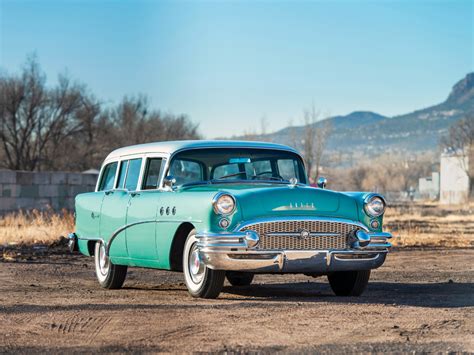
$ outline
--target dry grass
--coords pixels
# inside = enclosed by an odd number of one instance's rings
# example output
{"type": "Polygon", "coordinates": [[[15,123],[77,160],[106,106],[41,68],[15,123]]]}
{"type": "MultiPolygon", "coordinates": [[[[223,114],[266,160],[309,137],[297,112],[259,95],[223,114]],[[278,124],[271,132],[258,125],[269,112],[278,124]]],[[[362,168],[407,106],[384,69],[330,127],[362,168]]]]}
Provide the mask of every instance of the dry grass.
{"type": "MultiPolygon", "coordinates": [[[[442,208],[435,203],[421,204],[415,204],[400,205],[388,209],[384,221],[385,229],[394,234],[393,244],[400,247],[411,246],[444,247],[474,247],[474,203],[464,209],[454,208],[442,208]]],[[[0,245],[8,245],[42,243],[49,244],[58,240],[60,236],[65,236],[74,229],[74,216],[64,209],[60,214],[49,211],[42,212],[35,210],[30,212],[21,211],[0,217],[0,245]]]]}
{"type": "Polygon", "coordinates": [[[422,204],[412,203],[413,204],[401,205],[388,209],[384,219],[385,230],[392,232],[395,238],[392,241],[395,246],[417,246],[440,247],[470,247],[474,246],[474,203],[468,206],[458,207],[442,207],[435,203],[426,203],[422,204]]]}
{"type": "Polygon", "coordinates": [[[20,211],[0,217],[0,245],[28,244],[39,243],[49,244],[58,240],[60,236],[65,236],[74,230],[74,219],[73,214],[64,209],[61,213],[55,213],[52,211],[42,211],[34,210],[29,212],[20,211]]]}

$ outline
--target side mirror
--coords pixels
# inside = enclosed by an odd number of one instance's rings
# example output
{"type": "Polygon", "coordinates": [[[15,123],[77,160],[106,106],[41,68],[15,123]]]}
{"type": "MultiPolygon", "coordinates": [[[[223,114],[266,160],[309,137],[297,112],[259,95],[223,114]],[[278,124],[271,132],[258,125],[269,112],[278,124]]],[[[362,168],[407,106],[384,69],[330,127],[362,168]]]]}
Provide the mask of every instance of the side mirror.
{"type": "Polygon", "coordinates": [[[176,178],[170,175],[165,177],[163,182],[164,186],[170,189],[174,189],[173,188],[176,183],[176,178]]]}
{"type": "Polygon", "coordinates": [[[317,186],[322,189],[325,189],[327,185],[327,179],[324,177],[319,177],[317,181],[317,186]]]}

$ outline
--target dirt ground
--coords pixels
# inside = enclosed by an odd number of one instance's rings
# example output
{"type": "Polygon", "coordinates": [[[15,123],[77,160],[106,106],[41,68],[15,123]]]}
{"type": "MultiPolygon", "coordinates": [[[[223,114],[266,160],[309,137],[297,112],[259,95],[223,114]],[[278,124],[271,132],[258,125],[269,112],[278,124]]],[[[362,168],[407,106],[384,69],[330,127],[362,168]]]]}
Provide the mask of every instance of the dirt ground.
{"type": "Polygon", "coordinates": [[[303,275],[259,275],[250,287],[231,287],[227,284],[218,300],[193,299],[188,295],[179,273],[131,268],[123,289],[114,291],[100,289],[95,279],[92,259],[81,256],[53,255],[0,262],[0,352],[18,352],[29,353],[33,351],[62,353],[66,351],[85,352],[99,351],[170,352],[211,351],[217,352],[278,351],[304,352],[415,351],[474,351],[474,250],[461,249],[393,250],[384,266],[372,273],[371,282],[364,296],[343,298],[333,296],[325,278],[314,279],[303,275]]]}

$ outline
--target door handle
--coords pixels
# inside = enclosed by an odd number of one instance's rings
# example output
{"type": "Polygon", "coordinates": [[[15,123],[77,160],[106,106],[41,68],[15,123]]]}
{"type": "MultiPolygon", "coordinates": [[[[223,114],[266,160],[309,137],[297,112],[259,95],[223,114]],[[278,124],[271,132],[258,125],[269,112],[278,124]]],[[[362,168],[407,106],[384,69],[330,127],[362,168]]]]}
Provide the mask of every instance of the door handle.
{"type": "Polygon", "coordinates": [[[92,219],[99,218],[100,214],[99,213],[95,214],[94,212],[91,212],[91,217],[92,219]]]}
{"type": "Polygon", "coordinates": [[[131,194],[131,197],[139,196],[141,194],[137,192],[131,192],[130,196],[131,194]]]}
{"type": "Polygon", "coordinates": [[[112,190],[108,190],[110,191],[106,191],[105,194],[105,195],[109,195],[114,193],[114,191],[112,190]]]}

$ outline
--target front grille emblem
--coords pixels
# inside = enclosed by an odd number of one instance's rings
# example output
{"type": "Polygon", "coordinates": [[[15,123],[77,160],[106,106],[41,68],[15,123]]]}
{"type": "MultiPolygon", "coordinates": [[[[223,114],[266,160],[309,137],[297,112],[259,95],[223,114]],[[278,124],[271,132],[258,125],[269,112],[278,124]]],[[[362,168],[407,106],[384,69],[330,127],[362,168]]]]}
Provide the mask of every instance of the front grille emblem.
{"type": "Polygon", "coordinates": [[[306,240],[309,236],[310,238],[310,232],[308,230],[304,229],[303,228],[300,232],[299,239],[302,240],[306,240]]]}
{"type": "Polygon", "coordinates": [[[288,205],[284,205],[273,208],[272,211],[294,211],[298,210],[305,211],[312,211],[316,210],[316,208],[313,201],[311,204],[309,202],[305,203],[301,202],[300,203],[296,202],[295,203],[291,203],[288,205]]]}

